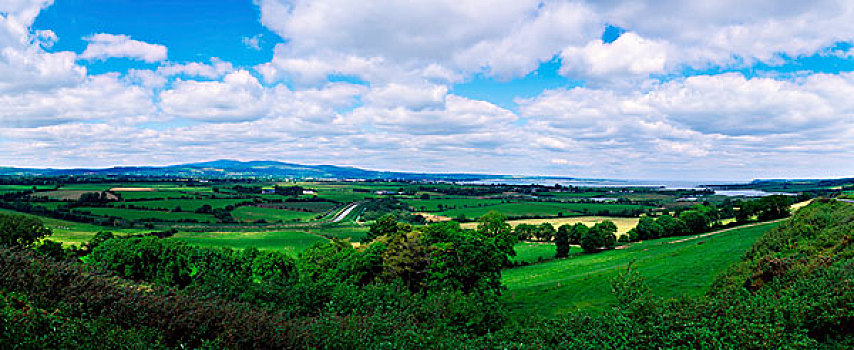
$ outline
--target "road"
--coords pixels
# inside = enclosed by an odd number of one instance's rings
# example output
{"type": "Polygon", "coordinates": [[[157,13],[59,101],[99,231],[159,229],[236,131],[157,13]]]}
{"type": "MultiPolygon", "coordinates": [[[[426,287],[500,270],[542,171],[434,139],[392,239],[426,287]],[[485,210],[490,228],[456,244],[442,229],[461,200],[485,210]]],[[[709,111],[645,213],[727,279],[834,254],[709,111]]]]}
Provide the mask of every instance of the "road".
{"type": "Polygon", "coordinates": [[[361,202],[356,202],[352,203],[346,208],[337,215],[332,221],[334,223],[340,222],[341,221],[351,213],[361,202]]]}

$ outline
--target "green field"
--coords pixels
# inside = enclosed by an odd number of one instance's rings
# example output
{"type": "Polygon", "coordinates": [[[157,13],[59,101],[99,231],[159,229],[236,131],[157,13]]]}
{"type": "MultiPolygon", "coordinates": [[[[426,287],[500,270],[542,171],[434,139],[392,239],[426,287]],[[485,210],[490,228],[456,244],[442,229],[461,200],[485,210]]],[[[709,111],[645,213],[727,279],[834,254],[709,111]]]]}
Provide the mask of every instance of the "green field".
{"type": "Polygon", "coordinates": [[[194,198],[194,195],[173,191],[117,191],[113,193],[117,193],[123,200],[133,200],[156,199],[181,199],[185,197],[194,198]]]}
{"type": "Polygon", "coordinates": [[[322,213],[327,211],[339,205],[331,202],[283,202],[281,203],[271,203],[270,205],[283,209],[296,210],[306,210],[318,213],[322,213]]]}
{"type": "Polygon", "coordinates": [[[368,226],[361,226],[350,223],[339,223],[341,224],[329,225],[323,227],[313,228],[309,229],[309,232],[326,237],[340,239],[348,239],[352,241],[361,241],[366,235],[368,230],[368,226]]]}
{"type": "Polygon", "coordinates": [[[183,211],[194,211],[206,204],[211,206],[214,209],[222,209],[229,205],[235,205],[239,203],[252,202],[252,199],[168,199],[170,200],[152,201],[145,201],[118,203],[112,203],[113,206],[126,205],[131,205],[143,208],[173,210],[178,207],[183,211]]]}
{"type": "Polygon", "coordinates": [[[42,221],[53,233],[48,239],[70,244],[78,244],[89,241],[98,231],[110,231],[118,235],[148,232],[152,230],[134,229],[106,228],[101,226],[43,217],[0,208],[0,213],[7,214],[22,215],[31,217],[35,217],[42,221]]]}
{"type": "Polygon", "coordinates": [[[309,221],[315,218],[319,214],[314,212],[308,212],[269,208],[265,208],[250,206],[243,206],[237,208],[231,212],[232,216],[239,221],[248,222],[253,222],[259,220],[265,220],[268,222],[275,222],[280,221],[284,222],[309,221]]]}
{"type": "Polygon", "coordinates": [[[564,313],[578,309],[601,309],[614,305],[616,301],[610,289],[610,281],[633,260],[636,271],[646,278],[654,294],[669,297],[683,295],[700,295],[704,293],[717,275],[732,263],[740,260],[744,252],[765,232],[779,224],[767,223],[756,226],[736,229],[696,239],[673,243],[683,238],[672,238],[646,241],[630,245],[627,249],[607,251],[595,254],[571,255],[568,259],[555,260],[533,265],[508,269],[502,272],[502,281],[508,288],[503,297],[513,312],[522,313],[532,313],[548,316],[564,313]]]}
{"type": "Polygon", "coordinates": [[[587,214],[605,215],[602,212],[607,210],[611,214],[618,213],[627,210],[641,209],[645,207],[638,205],[612,204],[586,203],[535,202],[520,202],[516,203],[505,203],[491,206],[445,210],[436,214],[453,218],[463,215],[468,218],[477,218],[492,210],[504,213],[509,217],[538,216],[558,216],[561,214],[568,216],[587,214]]]}
{"type": "MultiPolygon", "coordinates": [[[[514,249],[517,255],[509,260],[515,263],[535,263],[539,261],[553,259],[556,252],[556,246],[550,243],[524,242],[516,245],[514,249]]],[[[572,248],[570,254],[580,249],[578,248],[572,248]]]]}
{"type": "Polygon", "coordinates": [[[328,240],[318,236],[303,232],[295,231],[277,232],[207,233],[185,232],[179,232],[170,239],[180,240],[194,245],[216,247],[228,247],[238,249],[243,249],[253,247],[263,250],[270,250],[281,251],[293,256],[295,256],[301,251],[318,242],[324,242],[328,240]]]}
{"type": "Polygon", "coordinates": [[[440,211],[439,206],[442,206],[442,210],[453,209],[473,208],[489,206],[502,204],[502,199],[489,199],[467,198],[433,198],[428,200],[414,199],[403,200],[403,202],[410,206],[416,211],[425,211],[429,212],[440,211]]]}
{"type": "Polygon", "coordinates": [[[144,221],[153,219],[157,221],[170,221],[174,222],[190,220],[195,220],[199,222],[216,222],[216,218],[210,215],[184,212],[172,212],[114,208],[86,207],[78,207],[74,211],[86,211],[98,216],[108,216],[117,217],[128,220],[137,220],[144,221]]]}

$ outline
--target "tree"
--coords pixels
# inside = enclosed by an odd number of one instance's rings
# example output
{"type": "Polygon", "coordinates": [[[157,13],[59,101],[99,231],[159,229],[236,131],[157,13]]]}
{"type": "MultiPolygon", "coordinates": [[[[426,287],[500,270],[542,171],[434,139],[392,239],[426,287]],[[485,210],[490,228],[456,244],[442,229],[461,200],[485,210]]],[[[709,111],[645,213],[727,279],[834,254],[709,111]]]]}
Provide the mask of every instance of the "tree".
{"type": "Polygon", "coordinates": [[[385,266],[387,275],[394,278],[399,278],[411,291],[417,291],[425,287],[425,280],[427,276],[427,269],[430,263],[430,254],[431,248],[421,240],[421,232],[416,231],[403,234],[397,235],[389,242],[388,247],[383,254],[383,265],[385,266]]]}
{"type": "Polygon", "coordinates": [[[684,222],[669,215],[662,215],[655,221],[663,227],[665,237],[683,235],[688,233],[688,229],[684,222]]]}
{"type": "Polygon", "coordinates": [[[589,231],[589,227],[584,224],[580,222],[572,226],[572,230],[570,232],[569,239],[571,244],[581,244],[581,238],[589,231]]]}
{"type": "Polygon", "coordinates": [[[552,224],[547,222],[545,222],[537,226],[536,234],[539,240],[544,241],[551,241],[552,237],[554,236],[556,231],[552,224]]]}
{"type": "Polygon", "coordinates": [[[507,216],[501,212],[491,211],[478,218],[479,223],[477,229],[477,231],[487,237],[495,239],[499,248],[509,256],[515,256],[516,254],[514,246],[518,241],[518,237],[513,233],[511,225],[506,222],[507,216]]]}
{"type": "Polygon", "coordinates": [[[605,220],[598,223],[591,227],[591,231],[598,231],[598,233],[601,237],[602,246],[608,248],[613,248],[616,243],[616,237],[617,227],[614,222],[609,220],[605,220]]]}
{"type": "Polygon", "coordinates": [[[29,247],[42,238],[51,235],[51,230],[43,225],[42,221],[33,217],[21,215],[12,215],[0,214],[0,245],[16,247],[29,247]]]}
{"type": "Polygon", "coordinates": [[[637,239],[642,240],[659,238],[664,236],[664,228],[654,219],[648,216],[644,216],[640,218],[640,219],[635,229],[637,235],[637,239]]]}
{"type": "Polygon", "coordinates": [[[570,249],[569,237],[571,229],[571,226],[564,224],[559,227],[556,232],[554,237],[554,241],[556,246],[556,251],[555,258],[563,258],[567,257],[570,249]]]}
{"type": "Polygon", "coordinates": [[[388,214],[375,221],[370,225],[369,230],[366,236],[366,240],[370,241],[380,236],[388,236],[390,237],[394,234],[398,232],[398,224],[393,215],[388,214]]]}
{"type": "Polygon", "coordinates": [[[530,224],[522,223],[514,227],[514,232],[520,241],[532,239],[536,230],[536,226],[530,224]]]}
{"type": "Polygon", "coordinates": [[[598,231],[590,229],[581,237],[581,247],[584,251],[589,253],[597,251],[603,245],[602,238],[598,231]]]}
{"type": "Polygon", "coordinates": [[[709,227],[710,222],[710,218],[706,215],[699,211],[695,210],[689,210],[682,212],[679,216],[679,220],[685,223],[690,233],[698,233],[705,232],[709,227]]]}
{"type": "Polygon", "coordinates": [[[279,195],[288,196],[294,196],[294,197],[302,195],[304,190],[301,186],[283,186],[275,185],[274,190],[275,194],[279,195]]]}
{"type": "Polygon", "coordinates": [[[791,199],[787,196],[783,195],[772,195],[770,196],[765,196],[758,200],[758,216],[759,220],[769,220],[787,217],[790,215],[789,211],[789,207],[791,199]]]}

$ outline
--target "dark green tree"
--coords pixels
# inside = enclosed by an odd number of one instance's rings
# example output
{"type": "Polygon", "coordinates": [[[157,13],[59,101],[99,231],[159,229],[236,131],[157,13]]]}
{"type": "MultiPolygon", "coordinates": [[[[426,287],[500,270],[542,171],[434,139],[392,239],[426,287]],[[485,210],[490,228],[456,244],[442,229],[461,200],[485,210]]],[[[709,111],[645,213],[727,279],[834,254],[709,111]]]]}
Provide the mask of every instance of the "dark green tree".
{"type": "Polygon", "coordinates": [[[0,245],[19,247],[29,247],[42,238],[51,235],[51,230],[43,225],[42,221],[33,217],[21,215],[14,215],[0,214],[0,245]]]}
{"type": "Polygon", "coordinates": [[[570,236],[571,226],[565,224],[560,226],[557,230],[554,237],[554,241],[556,246],[556,251],[555,258],[563,258],[567,257],[570,249],[569,234],[570,236]]]}

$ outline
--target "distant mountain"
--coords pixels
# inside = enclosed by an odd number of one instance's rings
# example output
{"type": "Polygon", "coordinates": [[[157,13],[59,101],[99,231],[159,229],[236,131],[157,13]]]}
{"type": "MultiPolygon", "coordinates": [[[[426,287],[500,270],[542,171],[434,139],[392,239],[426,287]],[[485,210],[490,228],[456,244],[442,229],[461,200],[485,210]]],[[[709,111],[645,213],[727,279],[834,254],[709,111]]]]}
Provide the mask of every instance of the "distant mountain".
{"type": "Polygon", "coordinates": [[[273,161],[240,161],[223,159],[214,161],[157,167],[125,167],[58,169],[48,168],[44,169],[32,168],[0,168],[0,175],[58,176],[83,175],[126,176],[164,176],[205,178],[222,177],[253,177],[333,179],[395,179],[418,180],[476,180],[488,177],[493,178],[503,176],[468,174],[444,174],[393,172],[368,170],[352,167],[346,167],[330,165],[305,165],[273,161]]]}

